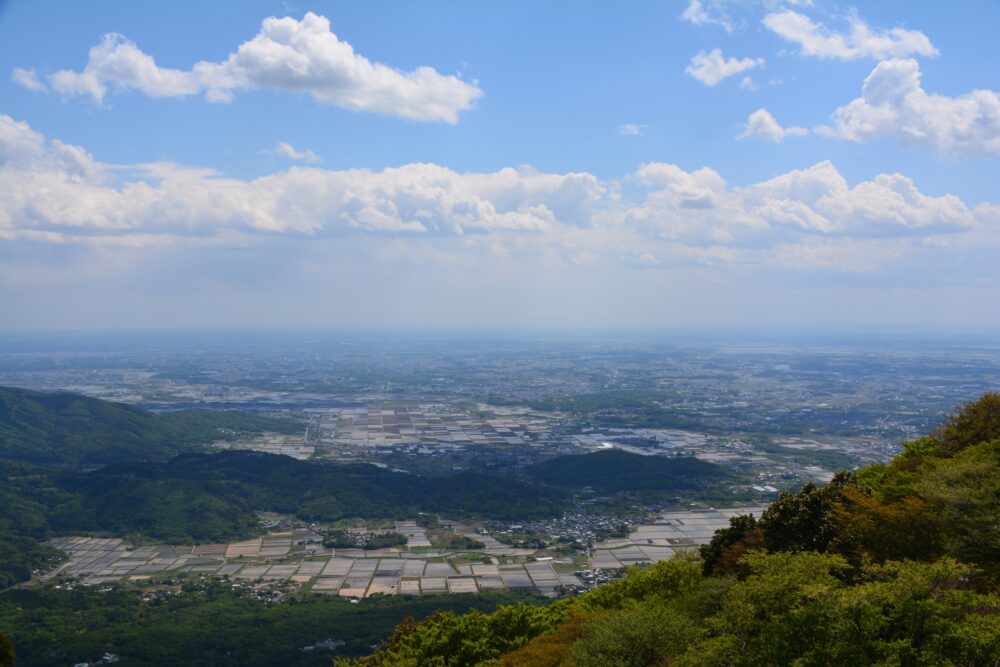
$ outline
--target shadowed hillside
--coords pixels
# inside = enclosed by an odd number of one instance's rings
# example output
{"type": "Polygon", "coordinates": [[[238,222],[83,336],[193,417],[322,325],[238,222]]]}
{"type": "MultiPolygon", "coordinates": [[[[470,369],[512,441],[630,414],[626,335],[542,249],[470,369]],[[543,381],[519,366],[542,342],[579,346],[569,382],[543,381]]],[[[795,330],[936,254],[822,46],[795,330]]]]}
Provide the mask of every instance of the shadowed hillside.
{"type": "Polygon", "coordinates": [[[302,427],[292,422],[236,412],[191,410],[165,414],[156,414],[130,406],[66,392],[50,393],[0,386],[0,458],[50,465],[95,465],[127,460],[148,460],[165,459],[187,448],[234,436],[234,432],[299,432],[302,427]]]}
{"type": "Polygon", "coordinates": [[[599,493],[613,493],[629,491],[660,491],[687,490],[699,488],[705,480],[716,480],[725,474],[718,466],[691,457],[669,458],[657,456],[644,456],[618,450],[607,450],[590,454],[559,457],[531,466],[528,471],[531,476],[554,486],[577,489],[589,486],[599,493]]]}

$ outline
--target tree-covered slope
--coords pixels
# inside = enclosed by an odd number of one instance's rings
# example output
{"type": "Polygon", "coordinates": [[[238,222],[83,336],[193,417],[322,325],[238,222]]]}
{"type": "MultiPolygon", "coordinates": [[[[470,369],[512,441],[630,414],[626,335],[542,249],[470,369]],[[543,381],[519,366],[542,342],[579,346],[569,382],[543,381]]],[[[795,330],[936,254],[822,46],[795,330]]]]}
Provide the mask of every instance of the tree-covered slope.
{"type": "Polygon", "coordinates": [[[129,406],[66,392],[49,393],[0,386],[0,458],[44,464],[94,465],[126,460],[151,460],[167,458],[189,447],[233,436],[233,432],[295,432],[301,429],[295,423],[238,412],[208,411],[184,411],[160,415],[129,406]]]}
{"type": "Polygon", "coordinates": [[[267,511],[295,514],[306,520],[332,521],[350,517],[375,518],[405,518],[423,511],[494,518],[534,518],[559,514],[565,507],[565,494],[536,484],[472,473],[428,477],[392,471],[368,465],[317,464],[274,455],[253,452],[231,451],[212,454],[185,454],[163,463],[118,463],[90,473],[63,474],[56,480],[60,489],[74,495],[71,503],[53,507],[54,528],[64,532],[76,529],[99,528],[119,534],[136,533],[172,542],[203,542],[242,538],[260,531],[254,512],[267,511]]]}
{"type": "Polygon", "coordinates": [[[47,562],[55,552],[37,543],[54,534],[99,533],[148,538],[174,543],[207,543],[247,538],[263,533],[256,512],[267,511],[296,515],[307,520],[329,521],[358,517],[372,519],[411,517],[422,511],[498,519],[547,517],[561,514],[567,507],[566,493],[526,481],[471,473],[429,477],[391,471],[368,465],[324,465],[258,452],[228,451],[213,454],[187,453],[165,462],[129,462],[112,464],[90,472],[56,471],[26,463],[0,460],[0,555],[0,587],[26,579],[31,570],[47,562]]]}
{"type": "Polygon", "coordinates": [[[664,491],[687,490],[699,488],[707,481],[713,481],[725,475],[720,467],[692,457],[669,458],[657,456],[645,456],[618,450],[606,450],[584,455],[562,456],[533,465],[528,470],[528,475],[554,486],[575,489],[590,487],[599,493],[611,493],[641,491],[664,491]]]}

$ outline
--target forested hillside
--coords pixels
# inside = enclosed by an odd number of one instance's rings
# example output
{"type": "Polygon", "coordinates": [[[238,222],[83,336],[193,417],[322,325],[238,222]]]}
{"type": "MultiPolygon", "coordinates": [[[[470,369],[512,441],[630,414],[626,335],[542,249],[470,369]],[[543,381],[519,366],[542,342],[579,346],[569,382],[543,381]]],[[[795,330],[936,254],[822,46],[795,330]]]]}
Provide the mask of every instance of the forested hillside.
{"type": "MultiPolygon", "coordinates": [[[[66,531],[126,531],[121,518],[127,514],[125,506],[101,505],[97,496],[115,487],[84,483],[107,473],[100,471],[92,478],[78,469],[125,461],[158,462],[189,449],[242,434],[269,431],[291,433],[303,428],[295,422],[243,413],[193,410],[160,415],[129,406],[65,392],[49,393],[0,386],[0,589],[29,578],[33,570],[47,568],[62,558],[61,553],[40,543],[55,533],[66,531]]],[[[196,538],[196,530],[207,536],[252,534],[258,522],[247,519],[248,510],[229,508],[187,484],[174,483],[171,489],[155,494],[124,499],[149,509],[158,503],[159,522],[154,522],[151,534],[187,535],[188,541],[196,538]],[[176,522],[179,516],[187,516],[179,527],[176,522]]],[[[142,522],[133,532],[143,533],[142,522]]]]}
{"type": "Polygon", "coordinates": [[[343,518],[404,518],[425,511],[496,518],[534,518],[562,513],[568,499],[566,492],[536,483],[469,473],[432,477],[410,475],[365,465],[323,465],[255,452],[235,451],[212,453],[186,451],[215,440],[260,431],[295,432],[302,427],[296,423],[235,412],[187,411],[161,415],[118,404],[68,393],[45,393],[0,387],[0,589],[28,579],[33,570],[47,568],[60,559],[60,553],[40,543],[57,534],[94,533],[178,543],[216,542],[250,537],[263,532],[255,512],[270,511],[297,515],[303,519],[332,521],[343,518]]]}
{"type": "Polygon", "coordinates": [[[384,648],[361,660],[340,662],[341,667],[380,667],[505,665],[523,667],[634,667],[658,665],[932,665],[995,666],[1000,655],[1000,394],[989,394],[961,409],[927,437],[906,444],[905,452],[890,463],[839,474],[831,484],[783,494],[759,520],[738,516],[701,551],[701,558],[679,559],[632,571],[626,579],[547,607],[505,607],[493,613],[437,614],[424,622],[401,625],[384,648]]]}
{"type": "Polygon", "coordinates": [[[0,554],[6,555],[0,566],[0,587],[27,579],[31,570],[50,561],[58,553],[37,543],[54,534],[103,533],[177,543],[219,542],[255,536],[263,532],[255,512],[268,511],[292,514],[307,520],[332,521],[344,518],[409,518],[420,512],[440,512],[455,516],[469,515],[495,519],[548,517],[562,513],[567,506],[568,494],[533,483],[473,473],[431,477],[395,472],[368,465],[322,465],[259,452],[229,451],[212,454],[185,454],[166,462],[118,463],[90,472],[55,471],[21,462],[0,461],[0,475],[6,482],[0,490],[0,554]]]}
{"type": "Polygon", "coordinates": [[[130,406],[66,392],[48,393],[0,386],[0,458],[43,464],[74,465],[96,465],[128,460],[163,460],[192,446],[232,437],[238,432],[257,432],[270,431],[288,433],[300,431],[302,427],[296,423],[239,412],[191,410],[165,414],[156,414],[130,406]]]}
{"type": "Polygon", "coordinates": [[[528,474],[553,486],[575,489],[589,487],[600,493],[655,491],[671,492],[696,489],[717,481],[726,475],[719,466],[691,457],[669,458],[657,456],[644,456],[619,450],[605,450],[586,455],[562,456],[533,465],[528,469],[528,474]]]}

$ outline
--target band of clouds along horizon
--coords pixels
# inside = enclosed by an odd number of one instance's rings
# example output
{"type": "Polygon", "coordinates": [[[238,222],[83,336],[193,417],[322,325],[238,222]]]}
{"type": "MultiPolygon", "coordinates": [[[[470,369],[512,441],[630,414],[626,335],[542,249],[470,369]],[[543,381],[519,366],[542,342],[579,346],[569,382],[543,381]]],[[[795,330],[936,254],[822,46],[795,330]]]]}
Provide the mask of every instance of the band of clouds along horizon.
{"type": "Polygon", "coordinates": [[[955,244],[997,245],[1000,240],[1000,206],[985,203],[971,208],[954,195],[927,196],[905,175],[885,173],[851,187],[833,164],[826,161],[745,187],[732,186],[712,168],[687,171],[667,163],[647,163],[618,180],[602,180],[587,172],[545,173],[526,167],[462,173],[431,163],[410,164],[381,170],[296,167],[250,180],[225,177],[214,170],[167,163],[116,165],[100,163],[82,148],[44,137],[25,123],[0,115],[0,238],[33,242],[141,246],[188,244],[238,245],[279,235],[306,238],[361,236],[489,241],[490,249],[529,257],[551,252],[567,261],[640,266],[773,264],[841,271],[872,271],[909,249],[948,247],[955,244]]]}

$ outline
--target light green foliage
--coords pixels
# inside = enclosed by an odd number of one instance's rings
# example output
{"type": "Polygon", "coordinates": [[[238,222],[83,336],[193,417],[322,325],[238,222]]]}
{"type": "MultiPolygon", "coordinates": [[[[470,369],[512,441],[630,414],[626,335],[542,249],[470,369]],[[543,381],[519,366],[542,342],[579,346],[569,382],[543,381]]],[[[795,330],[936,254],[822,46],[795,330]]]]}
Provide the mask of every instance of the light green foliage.
{"type": "Polygon", "coordinates": [[[436,613],[421,624],[409,623],[399,627],[385,648],[366,658],[353,662],[339,661],[340,666],[355,665],[359,667],[461,667],[484,664],[498,659],[505,653],[519,648],[541,634],[553,631],[566,616],[569,607],[564,604],[554,604],[547,607],[521,605],[501,607],[490,615],[475,610],[460,616],[447,612],[436,613]]]}
{"type": "Polygon", "coordinates": [[[971,568],[949,559],[930,563],[892,563],[865,570],[866,581],[850,587],[835,575],[845,564],[839,557],[819,554],[773,554],[749,556],[752,575],[729,590],[721,613],[707,620],[713,636],[693,647],[678,660],[680,665],[940,665],[944,664],[991,665],[1000,651],[1000,597],[970,590],[971,568]]]}
{"type": "Polygon", "coordinates": [[[576,667],[640,667],[656,664],[668,657],[678,655],[691,643],[697,640],[703,632],[694,619],[681,611],[666,605],[652,603],[640,605],[634,605],[622,611],[599,616],[585,624],[582,637],[574,643],[570,651],[570,658],[576,667]]]}
{"type": "Polygon", "coordinates": [[[979,399],[963,406],[955,413],[947,418],[930,436],[936,443],[940,451],[946,455],[955,453],[980,443],[1000,439],[1000,393],[988,392],[979,399]]]}
{"type": "Polygon", "coordinates": [[[931,436],[925,436],[915,440],[902,442],[903,450],[898,456],[903,459],[912,459],[930,456],[934,456],[940,453],[940,447],[938,442],[931,436]]]}
{"type": "Polygon", "coordinates": [[[650,567],[630,569],[628,578],[600,587],[579,599],[576,603],[580,609],[592,611],[619,609],[646,600],[663,600],[680,598],[692,592],[697,586],[701,578],[700,565],[680,560],[661,561],[650,567]]]}

